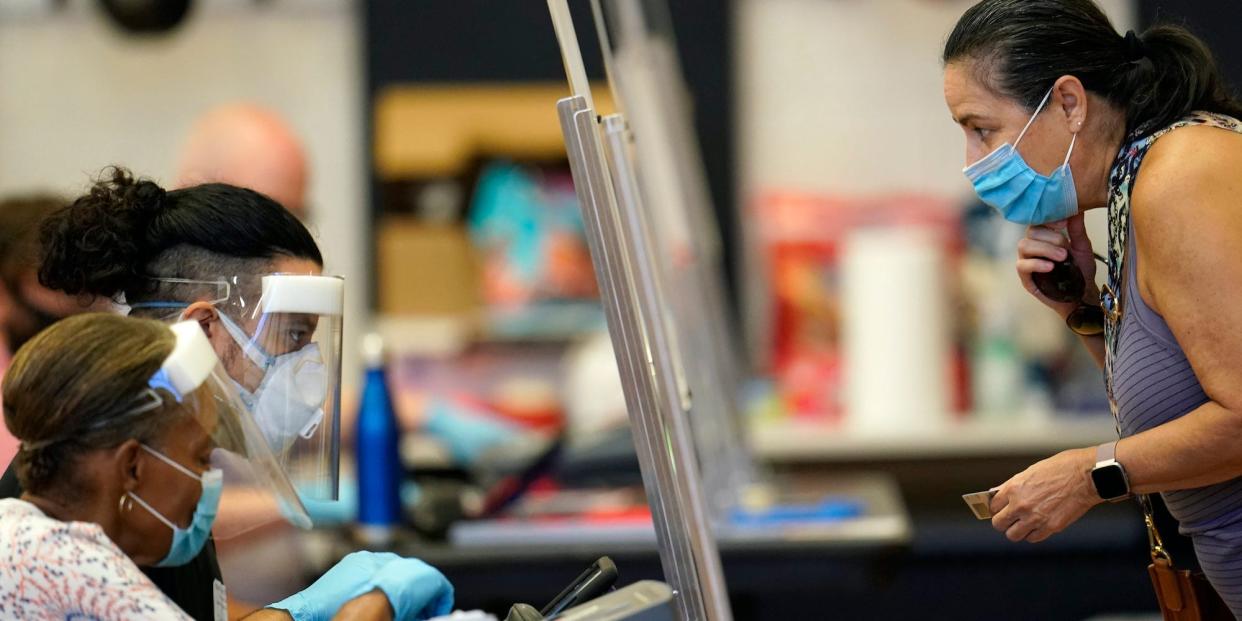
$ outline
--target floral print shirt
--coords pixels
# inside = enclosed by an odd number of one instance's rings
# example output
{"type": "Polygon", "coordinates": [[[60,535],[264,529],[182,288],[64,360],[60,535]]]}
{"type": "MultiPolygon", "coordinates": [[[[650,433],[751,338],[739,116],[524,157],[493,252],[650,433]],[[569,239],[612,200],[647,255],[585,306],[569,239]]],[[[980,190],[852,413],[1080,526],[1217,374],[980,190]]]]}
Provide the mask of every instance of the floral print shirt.
{"type": "Polygon", "coordinates": [[[18,499],[2,499],[0,503],[0,619],[98,621],[123,620],[191,620],[188,616],[160,591],[106,535],[98,524],[83,522],[63,522],[46,516],[34,504],[18,499]]]}

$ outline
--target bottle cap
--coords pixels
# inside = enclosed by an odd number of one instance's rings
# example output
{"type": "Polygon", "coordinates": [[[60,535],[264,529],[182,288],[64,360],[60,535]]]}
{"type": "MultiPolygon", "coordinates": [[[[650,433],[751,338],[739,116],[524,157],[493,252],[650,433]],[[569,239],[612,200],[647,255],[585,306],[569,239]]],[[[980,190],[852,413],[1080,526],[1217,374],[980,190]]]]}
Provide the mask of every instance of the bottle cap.
{"type": "Polygon", "coordinates": [[[382,336],[378,333],[372,332],[365,335],[362,342],[362,347],[364,364],[369,367],[377,367],[384,365],[385,353],[384,342],[382,336]]]}

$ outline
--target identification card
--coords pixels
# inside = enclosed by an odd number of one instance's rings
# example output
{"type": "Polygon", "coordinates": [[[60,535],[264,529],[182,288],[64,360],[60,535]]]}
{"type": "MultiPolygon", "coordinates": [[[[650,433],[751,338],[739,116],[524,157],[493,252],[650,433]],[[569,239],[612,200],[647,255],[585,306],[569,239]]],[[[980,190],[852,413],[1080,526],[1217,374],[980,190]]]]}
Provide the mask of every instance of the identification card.
{"type": "Polygon", "coordinates": [[[996,488],[987,491],[965,494],[962,497],[978,520],[990,520],[993,516],[990,506],[991,501],[998,491],[996,488]]]}
{"type": "Polygon", "coordinates": [[[213,582],[213,595],[214,621],[228,621],[228,604],[226,588],[224,584],[216,578],[213,582]]]}

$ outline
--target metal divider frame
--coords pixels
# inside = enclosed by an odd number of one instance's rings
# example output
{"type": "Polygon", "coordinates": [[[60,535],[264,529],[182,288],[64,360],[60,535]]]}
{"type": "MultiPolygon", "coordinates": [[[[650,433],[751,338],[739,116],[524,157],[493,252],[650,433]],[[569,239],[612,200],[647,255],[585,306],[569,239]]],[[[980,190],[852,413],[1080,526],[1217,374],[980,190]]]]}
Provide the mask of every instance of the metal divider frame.
{"type": "Polygon", "coordinates": [[[672,344],[651,249],[624,137],[624,121],[615,114],[602,122],[582,94],[558,101],[557,108],[594,267],[634,431],[634,441],[653,518],[665,577],[675,592],[674,607],[680,620],[731,621],[723,572],[699,478],[698,463],[683,403],[684,380],[678,381],[676,346],[672,344]],[[611,153],[607,151],[601,133],[601,122],[610,130],[611,153]]]}

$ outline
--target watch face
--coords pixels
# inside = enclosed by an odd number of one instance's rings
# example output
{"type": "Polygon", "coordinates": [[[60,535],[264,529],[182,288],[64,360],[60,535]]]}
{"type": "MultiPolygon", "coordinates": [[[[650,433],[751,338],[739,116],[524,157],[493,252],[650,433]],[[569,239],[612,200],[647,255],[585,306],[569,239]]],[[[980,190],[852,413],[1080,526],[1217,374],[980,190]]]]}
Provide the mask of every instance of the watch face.
{"type": "Polygon", "coordinates": [[[1121,466],[1115,463],[1095,469],[1090,473],[1098,494],[1103,499],[1111,499],[1123,497],[1129,494],[1128,484],[1121,466]]]}

